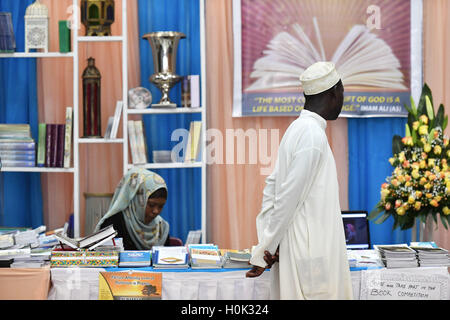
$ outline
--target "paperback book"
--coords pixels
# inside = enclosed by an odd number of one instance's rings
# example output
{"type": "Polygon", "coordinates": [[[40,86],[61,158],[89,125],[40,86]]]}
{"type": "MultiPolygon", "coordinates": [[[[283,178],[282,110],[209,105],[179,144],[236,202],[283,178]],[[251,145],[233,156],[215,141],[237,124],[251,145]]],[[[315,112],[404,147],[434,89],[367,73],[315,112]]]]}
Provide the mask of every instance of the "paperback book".
{"type": "Polygon", "coordinates": [[[186,247],[182,246],[167,247],[161,246],[153,247],[152,253],[153,259],[153,268],[189,268],[189,256],[186,247]]]}

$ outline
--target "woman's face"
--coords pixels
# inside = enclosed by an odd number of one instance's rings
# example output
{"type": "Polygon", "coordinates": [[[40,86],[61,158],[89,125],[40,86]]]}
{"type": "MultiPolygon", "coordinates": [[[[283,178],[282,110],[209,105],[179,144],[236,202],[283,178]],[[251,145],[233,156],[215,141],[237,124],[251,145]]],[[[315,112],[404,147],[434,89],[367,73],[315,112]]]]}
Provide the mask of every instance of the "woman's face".
{"type": "Polygon", "coordinates": [[[154,218],[160,214],[166,202],[166,199],[162,198],[149,198],[147,202],[147,205],[145,211],[145,219],[144,224],[149,224],[154,218]]]}

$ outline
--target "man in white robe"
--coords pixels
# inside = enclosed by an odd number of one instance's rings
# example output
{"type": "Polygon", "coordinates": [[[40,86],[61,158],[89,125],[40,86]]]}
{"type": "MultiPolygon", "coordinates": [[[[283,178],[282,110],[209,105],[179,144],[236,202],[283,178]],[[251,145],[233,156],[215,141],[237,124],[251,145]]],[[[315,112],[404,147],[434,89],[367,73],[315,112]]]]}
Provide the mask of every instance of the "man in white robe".
{"type": "Polygon", "coordinates": [[[256,277],[263,273],[266,267],[271,267],[271,299],[353,299],[351,279],[346,250],[346,245],[339,199],[338,184],[335,161],[326,136],[326,120],[335,120],[341,111],[343,102],[343,84],[332,62],[318,62],[309,67],[300,77],[306,99],[305,106],[300,115],[286,130],[279,147],[277,162],[271,175],[267,177],[263,195],[262,208],[256,219],[258,243],[252,250],[251,263],[254,267],[247,273],[247,277],[256,277]]]}

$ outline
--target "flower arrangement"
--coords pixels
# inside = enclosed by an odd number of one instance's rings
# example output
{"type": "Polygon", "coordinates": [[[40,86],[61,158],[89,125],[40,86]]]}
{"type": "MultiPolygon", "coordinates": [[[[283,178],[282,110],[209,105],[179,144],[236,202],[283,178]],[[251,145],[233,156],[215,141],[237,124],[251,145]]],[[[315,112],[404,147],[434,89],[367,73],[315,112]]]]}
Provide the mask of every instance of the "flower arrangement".
{"type": "Polygon", "coordinates": [[[440,105],[435,115],[430,88],[425,84],[417,107],[411,97],[411,106],[404,105],[408,111],[408,121],[405,127],[405,136],[401,137],[396,134],[393,138],[393,157],[388,160],[394,168],[392,175],[386,178],[386,182],[381,185],[381,198],[369,216],[369,220],[374,220],[379,216],[375,223],[380,224],[392,215],[394,219],[393,229],[399,227],[402,231],[413,227],[417,217],[425,223],[428,216],[432,216],[437,225],[439,215],[446,230],[450,224],[450,152],[449,139],[443,133],[448,123],[448,117],[444,113],[444,105],[440,105]]]}

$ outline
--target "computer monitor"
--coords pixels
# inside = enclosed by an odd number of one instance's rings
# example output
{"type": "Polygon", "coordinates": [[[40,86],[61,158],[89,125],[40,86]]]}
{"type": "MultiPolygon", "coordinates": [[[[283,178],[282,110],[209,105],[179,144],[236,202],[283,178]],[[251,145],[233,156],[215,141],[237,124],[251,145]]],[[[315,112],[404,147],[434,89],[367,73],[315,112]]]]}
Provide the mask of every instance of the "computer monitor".
{"type": "Polygon", "coordinates": [[[346,242],[347,249],[370,249],[370,242],[369,225],[367,217],[368,215],[367,211],[342,211],[342,216],[345,234],[346,242]]]}

